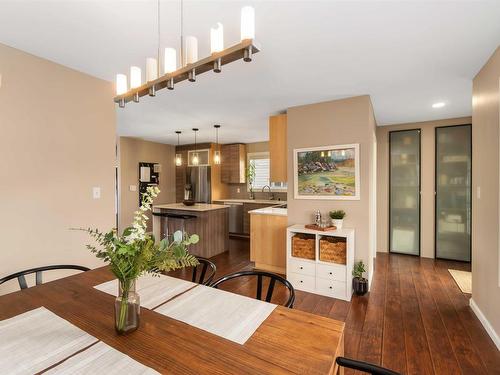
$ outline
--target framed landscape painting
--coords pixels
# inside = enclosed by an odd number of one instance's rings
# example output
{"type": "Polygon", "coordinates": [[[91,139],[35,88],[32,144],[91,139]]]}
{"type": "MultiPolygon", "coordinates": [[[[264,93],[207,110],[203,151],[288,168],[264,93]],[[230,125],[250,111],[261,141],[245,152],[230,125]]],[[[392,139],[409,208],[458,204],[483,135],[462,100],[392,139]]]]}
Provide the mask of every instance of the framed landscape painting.
{"type": "Polygon", "coordinates": [[[348,200],[360,200],[359,151],[359,144],[348,144],[344,145],[327,146],[299,149],[294,149],[294,199],[325,199],[348,200]]]}

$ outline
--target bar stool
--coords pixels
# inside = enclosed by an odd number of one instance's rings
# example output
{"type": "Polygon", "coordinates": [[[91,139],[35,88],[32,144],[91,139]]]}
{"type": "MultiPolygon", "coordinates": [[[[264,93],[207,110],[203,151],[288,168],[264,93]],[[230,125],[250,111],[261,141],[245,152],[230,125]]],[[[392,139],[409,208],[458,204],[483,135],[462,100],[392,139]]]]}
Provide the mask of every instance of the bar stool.
{"type": "Polygon", "coordinates": [[[198,216],[186,214],[177,214],[161,212],[153,212],[153,215],[156,216],[165,218],[165,228],[166,226],[165,236],[168,237],[169,235],[169,228],[168,223],[169,219],[181,219],[181,228],[180,230],[185,234],[185,230],[186,220],[191,220],[196,218],[198,216]]]}

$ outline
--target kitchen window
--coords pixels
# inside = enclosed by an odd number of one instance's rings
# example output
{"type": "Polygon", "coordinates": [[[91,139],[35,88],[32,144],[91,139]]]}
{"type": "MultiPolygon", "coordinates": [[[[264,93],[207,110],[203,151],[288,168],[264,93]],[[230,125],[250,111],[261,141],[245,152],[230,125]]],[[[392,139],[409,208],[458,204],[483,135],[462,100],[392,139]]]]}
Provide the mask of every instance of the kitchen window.
{"type": "MultiPolygon", "coordinates": [[[[255,167],[255,175],[253,187],[254,191],[259,191],[266,186],[270,186],[272,191],[287,191],[287,182],[275,183],[270,183],[270,165],[269,152],[259,152],[257,153],[248,153],[247,157],[248,165],[253,164],[255,167]]],[[[249,191],[249,184],[247,188],[249,191]]]]}

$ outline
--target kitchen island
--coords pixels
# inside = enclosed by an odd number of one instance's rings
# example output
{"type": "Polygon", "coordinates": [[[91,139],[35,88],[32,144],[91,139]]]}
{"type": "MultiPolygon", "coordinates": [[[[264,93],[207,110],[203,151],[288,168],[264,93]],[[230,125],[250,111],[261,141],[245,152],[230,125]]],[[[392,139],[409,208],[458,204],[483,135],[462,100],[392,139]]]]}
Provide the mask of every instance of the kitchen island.
{"type": "Polygon", "coordinates": [[[153,233],[157,241],[161,240],[168,234],[172,234],[178,230],[183,230],[189,234],[199,234],[200,240],[198,244],[190,246],[189,251],[194,255],[208,258],[229,250],[228,206],[217,204],[204,204],[198,203],[191,206],[186,206],[181,203],[158,205],[153,206],[153,233]]]}

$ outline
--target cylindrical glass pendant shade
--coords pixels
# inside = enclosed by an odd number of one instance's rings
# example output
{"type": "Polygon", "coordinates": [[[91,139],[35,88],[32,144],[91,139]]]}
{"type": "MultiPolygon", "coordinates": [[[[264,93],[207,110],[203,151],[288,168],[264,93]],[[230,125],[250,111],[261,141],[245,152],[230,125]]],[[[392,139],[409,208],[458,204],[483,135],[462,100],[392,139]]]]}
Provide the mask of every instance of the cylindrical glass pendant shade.
{"type": "Polygon", "coordinates": [[[146,63],[146,81],[150,82],[151,81],[156,80],[158,77],[158,64],[156,59],[154,58],[147,58],[146,63]]]}
{"type": "Polygon", "coordinates": [[[123,94],[127,92],[127,76],[124,74],[117,74],[116,77],[116,94],[119,95],[123,94]]]}
{"type": "Polygon", "coordinates": [[[141,70],[140,68],[136,66],[132,66],[130,69],[130,86],[132,89],[135,88],[140,87],[142,83],[141,74],[141,70]]]}
{"type": "Polygon", "coordinates": [[[219,152],[218,150],[214,152],[214,164],[219,165],[221,163],[221,159],[220,150],[219,152]]]}
{"type": "Polygon", "coordinates": [[[198,41],[196,37],[192,36],[188,36],[186,37],[185,48],[185,54],[184,52],[185,60],[185,64],[190,64],[195,63],[198,59],[198,41]]]}
{"type": "Polygon", "coordinates": [[[221,52],[223,49],[223,26],[219,21],[215,26],[211,28],[211,53],[221,52]]]}
{"type": "Polygon", "coordinates": [[[164,69],[165,73],[171,73],[177,70],[177,61],[176,50],[173,48],[167,47],[169,48],[165,48],[164,57],[164,69]]]}
{"type": "Polygon", "coordinates": [[[181,154],[176,154],[175,157],[175,165],[178,166],[182,166],[182,158],[181,154]]]}
{"type": "Polygon", "coordinates": [[[255,12],[253,7],[249,6],[246,6],[241,9],[241,40],[250,39],[255,39],[255,12]]]}
{"type": "Polygon", "coordinates": [[[193,165],[198,165],[199,163],[199,156],[197,152],[193,152],[192,154],[192,158],[191,163],[193,165]]]}

